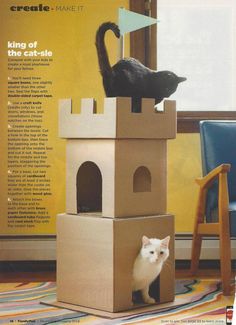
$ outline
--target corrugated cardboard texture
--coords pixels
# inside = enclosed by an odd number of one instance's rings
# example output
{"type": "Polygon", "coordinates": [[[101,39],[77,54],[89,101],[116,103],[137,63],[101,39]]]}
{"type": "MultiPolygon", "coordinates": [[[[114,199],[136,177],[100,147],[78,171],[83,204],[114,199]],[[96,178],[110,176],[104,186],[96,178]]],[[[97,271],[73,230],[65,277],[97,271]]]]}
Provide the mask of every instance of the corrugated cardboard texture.
{"type": "Polygon", "coordinates": [[[173,301],[174,297],[174,225],[173,216],[169,215],[118,219],[101,218],[94,216],[84,215],[80,216],[64,214],[58,216],[57,227],[57,300],[62,302],[69,303],[102,310],[110,312],[115,312],[134,308],[132,301],[132,288],[131,288],[133,264],[136,257],[141,247],[141,239],[144,234],[150,237],[164,238],[167,234],[171,236],[170,251],[170,256],[168,260],[168,266],[165,265],[160,277],[160,283],[159,302],[166,302],[173,301]]]}
{"type": "Polygon", "coordinates": [[[115,191],[116,195],[115,200],[115,217],[141,216],[145,215],[166,214],[166,175],[167,177],[166,167],[167,163],[166,158],[166,141],[162,140],[140,140],[117,140],[115,146],[115,191]],[[151,190],[137,192],[134,191],[134,177],[136,170],[143,166],[150,172],[151,182],[151,190]]]}
{"type": "MultiPolygon", "coordinates": [[[[93,162],[96,168],[100,171],[102,179],[102,193],[100,193],[102,202],[102,216],[107,217],[124,217],[148,215],[162,214],[166,214],[166,164],[166,140],[160,140],[131,139],[117,140],[99,139],[77,140],[67,140],[66,202],[66,213],[76,214],[78,212],[77,201],[77,185],[80,191],[87,191],[87,198],[85,206],[90,199],[92,207],[94,202],[94,190],[95,186],[90,185],[80,184],[80,180],[77,176],[78,171],[85,166],[86,162],[93,162]],[[148,180],[150,176],[150,190],[144,186],[142,190],[142,183],[146,176],[143,174],[137,175],[136,170],[143,168],[149,173],[148,180]],[[138,192],[134,184],[136,179],[140,182],[138,192]]],[[[86,175],[86,168],[81,172],[85,178],[89,179],[90,175],[86,175]]]]}
{"type": "Polygon", "coordinates": [[[123,219],[115,219],[114,226],[116,239],[114,242],[115,265],[114,269],[115,273],[114,281],[114,288],[115,292],[119,292],[119,294],[115,296],[115,305],[120,306],[127,296],[130,289],[131,277],[130,271],[133,267],[133,263],[141,247],[141,239],[144,234],[150,238],[158,238],[162,239],[169,235],[171,236],[170,247],[170,255],[168,259],[168,265],[164,264],[160,277],[160,286],[159,299],[160,303],[174,301],[175,281],[174,243],[174,223],[173,216],[167,215],[165,216],[159,216],[123,219]]]}
{"type": "MultiPolygon", "coordinates": [[[[96,140],[93,139],[89,140],[67,140],[66,167],[66,213],[77,214],[77,181],[79,186],[81,186],[77,180],[77,174],[80,167],[87,162],[92,162],[96,164],[100,171],[102,176],[102,205],[103,215],[109,215],[113,216],[115,213],[114,209],[115,205],[115,187],[114,183],[115,179],[115,140],[102,140],[98,139],[96,140]]],[[[94,199],[88,194],[90,200],[94,199]]]]}
{"type": "Polygon", "coordinates": [[[59,136],[63,138],[126,138],[159,139],[171,139],[176,137],[176,105],[175,101],[167,100],[164,101],[164,112],[157,112],[154,108],[155,103],[154,99],[146,98],[142,99],[142,113],[133,113],[131,110],[131,98],[119,97],[117,98],[104,98],[104,114],[96,114],[94,100],[90,98],[88,99],[82,99],[80,114],[72,114],[72,103],[71,99],[62,99],[59,103],[59,136]]]}
{"type": "MultiPolygon", "coordinates": [[[[45,305],[57,307],[85,313],[94,315],[106,318],[110,318],[113,319],[132,316],[148,313],[160,310],[160,309],[173,307],[181,306],[178,301],[174,302],[166,303],[162,304],[146,305],[135,306],[135,308],[131,310],[116,312],[112,312],[102,311],[97,309],[85,307],[77,305],[70,304],[57,301],[48,302],[44,301],[40,302],[45,305]]],[[[189,303],[189,300],[185,299],[186,300],[182,300],[182,303],[189,303]]]]}
{"type": "Polygon", "coordinates": [[[60,215],[57,221],[57,296],[58,300],[75,304],[80,304],[84,306],[97,307],[109,311],[113,311],[113,294],[114,290],[113,281],[113,276],[114,272],[113,267],[113,226],[109,219],[104,219],[102,223],[100,218],[83,218],[76,216],[60,215]]]}

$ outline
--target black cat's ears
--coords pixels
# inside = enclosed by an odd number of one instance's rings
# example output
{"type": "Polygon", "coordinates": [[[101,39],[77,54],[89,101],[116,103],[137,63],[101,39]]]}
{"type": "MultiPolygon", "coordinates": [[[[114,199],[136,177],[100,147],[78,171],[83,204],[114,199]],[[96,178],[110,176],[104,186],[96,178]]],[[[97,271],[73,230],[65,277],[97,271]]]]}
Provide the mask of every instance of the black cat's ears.
{"type": "Polygon", "coordinates": [[[185,77],[178,77],[178,83],[180,83],[187,80],[187,78],[185,77]]]}

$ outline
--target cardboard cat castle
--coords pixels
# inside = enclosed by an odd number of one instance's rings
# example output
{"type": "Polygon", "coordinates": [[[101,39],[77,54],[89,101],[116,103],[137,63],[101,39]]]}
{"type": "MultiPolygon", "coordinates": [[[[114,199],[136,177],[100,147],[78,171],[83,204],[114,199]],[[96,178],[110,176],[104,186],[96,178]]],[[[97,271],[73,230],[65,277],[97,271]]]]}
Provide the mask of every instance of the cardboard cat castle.
{"type": "Polygon", "coordinates": [[[176,131],[176,116],[175,101],[166,100],[164,104],[164,110],[158,113],[154,108],[154,99],[142,99],[142,113],[131,113],[131,98],[104,98],[104,112],[100,114],[95,113],[94,99],[82,99],[81,114],[72,114],[71,107],[71,99],[60,100],[59,117],[59,136],[66,139],[66,213],[58,215],[57,220],[57,301],[114,313],[121,311],[137,308],[132,301],[132,273],[134,261],[141,248],[141,240],[143,235],[150,237],[162,238],[171,235],[170,255],[160,275],[153,285],[151,294],[159,304],[174,301],[174,223],[173,216],[166,214],[167,194],[167,139],[175,139],[176,131]]]}

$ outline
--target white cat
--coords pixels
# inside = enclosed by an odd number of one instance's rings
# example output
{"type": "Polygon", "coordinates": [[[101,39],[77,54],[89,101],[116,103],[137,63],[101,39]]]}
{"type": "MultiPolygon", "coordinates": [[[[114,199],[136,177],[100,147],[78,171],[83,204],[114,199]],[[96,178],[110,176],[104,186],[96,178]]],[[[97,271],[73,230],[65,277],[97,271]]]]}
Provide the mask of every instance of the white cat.
{"type": "Polygon", "coordinates": [[[155,280],[162,270],[163,264],[167,259],[169,255],[169,247],[170,236],[163,239],[149,238],[143,235],[142,240],[142,247],[139,254],[136,259],[134,263],[133,270],[133,275],[132,290],[135,291],[141,290],[142,296],[145,303],[151,304],[155,303],[155,299],[149,296],[149,287],[151,283],[155,280]]]}

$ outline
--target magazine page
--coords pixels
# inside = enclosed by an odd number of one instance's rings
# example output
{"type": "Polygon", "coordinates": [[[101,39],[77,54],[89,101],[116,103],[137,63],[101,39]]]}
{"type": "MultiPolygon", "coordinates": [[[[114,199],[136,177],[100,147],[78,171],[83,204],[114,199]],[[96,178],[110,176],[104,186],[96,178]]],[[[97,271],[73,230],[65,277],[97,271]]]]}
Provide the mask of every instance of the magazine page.
{"type": "MultiPolygon", "coordinates": [[[[0,290],[3,306],[0,318],[5,323],[35,323],[135,324],[145,322],[152,324],[235,324],[235,289],[231,261],[235,256],[235,240],[230,239],[231,234],[235,235],[235,223],[232,215],[228,226],[228,192],[226,172],[229,176],[231,161],[223,161],[203,173],[211,176],[202,177],[201,143],[199,132],[199,120],[235,120],[235,5],[234,0],[175,0],[48,0],[44,2],[33,0],[0,0],[0,104],[1,108],[0,127],[1,131],[0,152],[0,267],[0,290]],[[221,173],[220,200],[214,195],[209,216],[205,213],[206,189],[214,177],[221,173]],[[33,275],[18,274],[19,270],[33,271],[33,275]],[[141,34],[130,33],[142,28],[141,34]]],[[[217,149],[234,144],[235,130],[232,135],[217,136],[221,141],[217,149]]],[[[204,154],[211,152],[212,143],[208,143],[204,154]]],[[[234,150],[230,150],[231,158],[235,160],[234,150]]]]}
{"type": "MultiPolygon", "coordinates": [[[[55,234],[55,227],[56,215],[65,211],[65,140],[59,139],[58,130],[58,105],[59,99],[72,98],[73,113],[79,112],[81,98],[95,98],[98,103],[98,110],[102,111],[104,93],[98,66],[95,44],[95,36],[97,27],[106,20],[116,21],[118,8],[127,5],[127,1],[112,1],[106,0],[101,3],[92,0],[80,1],[57,1],[51,0],[46,3],[40,3],[36,1],[18,1],[4,0],[0,2],[1,46],[0,50],[1,62],[1,113],[1,167],[0,172],[1,186],[0,207],[1,211],[0,230],[0,235],[24,235],[55,234]]],[[[114,62],[117,57],[117,41],[109,35],[108,44],[110,60],[114,62]]]]}

